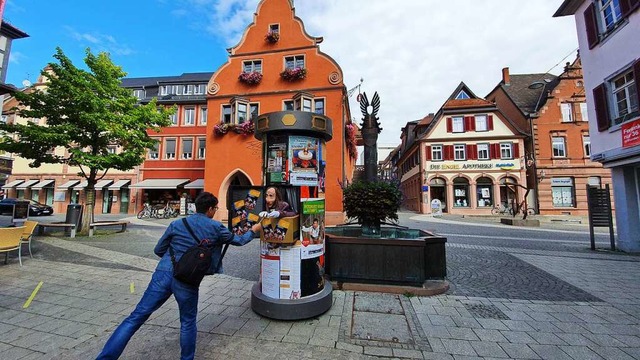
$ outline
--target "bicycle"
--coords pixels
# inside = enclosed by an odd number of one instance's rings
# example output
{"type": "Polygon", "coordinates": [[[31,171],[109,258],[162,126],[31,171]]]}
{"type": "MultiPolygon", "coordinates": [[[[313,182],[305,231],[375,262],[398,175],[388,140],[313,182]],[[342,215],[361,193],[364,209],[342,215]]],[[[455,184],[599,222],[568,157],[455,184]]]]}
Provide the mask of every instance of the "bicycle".
{"type": "Polygon", "coordinates": [[[494,215],[503,215],[508,214],[513,216],[514,214],[513,209],[509,206],[497,205],[491,210],[491,214],[494,215]]]}
{"type": "Polygon", "coordinates": [[[143,209],[139,212],[138,211],[137,217],[138,219],[142,219],[151,217],[153,210],[149,203],[144,203],[144,205],[143,209]]]}

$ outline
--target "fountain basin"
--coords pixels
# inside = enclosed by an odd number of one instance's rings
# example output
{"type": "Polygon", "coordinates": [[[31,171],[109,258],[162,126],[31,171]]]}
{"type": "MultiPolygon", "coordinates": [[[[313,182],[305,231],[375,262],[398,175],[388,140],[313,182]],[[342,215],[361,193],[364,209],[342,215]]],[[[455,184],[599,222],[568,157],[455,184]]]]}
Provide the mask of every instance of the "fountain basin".
{"type": "Polygon", "coordinates": [[[325,228],[326,234],[325,238],[327,251],[325,269],[332,282],[351,282],[390,285],[404,285],[422,287],[428,280],[444,280],[446,276],[446,238],[423,230],[389,227],[382,227],[380,237],[362,237],[360,226],[338,226],[325,228]]]}

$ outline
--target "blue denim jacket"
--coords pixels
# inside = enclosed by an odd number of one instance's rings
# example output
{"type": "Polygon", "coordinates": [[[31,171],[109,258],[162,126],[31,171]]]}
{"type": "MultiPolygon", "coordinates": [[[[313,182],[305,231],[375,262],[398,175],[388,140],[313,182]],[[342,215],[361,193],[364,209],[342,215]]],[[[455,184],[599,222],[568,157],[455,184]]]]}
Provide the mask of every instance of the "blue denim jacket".
{"type": "MultiPolygon", "coordinates": [[[[207,239],[213,242],[212,264],[208,274],[213,274],[216,267],[220,261],[222,245],[226,243],[237,246],[241,246],[250,242],[254,237],[254,232],[250,230],[242,236],[235,235],[228,230],[223,224],[215,220],[208,218],[205,214],[197,213],[186,218],[198,240],[207,239]]],[[[160,239],[154,249],[154,253],[161,258],[156,270],[173,271],[173,266],[171,261],[169,247],[173,249],[177,262],[187,249],[197,244],[183,223],[181,218],[172,222],[168,227],[160,239]]],[[[217,273],[222,273],[222,263],[217,273]]]]}

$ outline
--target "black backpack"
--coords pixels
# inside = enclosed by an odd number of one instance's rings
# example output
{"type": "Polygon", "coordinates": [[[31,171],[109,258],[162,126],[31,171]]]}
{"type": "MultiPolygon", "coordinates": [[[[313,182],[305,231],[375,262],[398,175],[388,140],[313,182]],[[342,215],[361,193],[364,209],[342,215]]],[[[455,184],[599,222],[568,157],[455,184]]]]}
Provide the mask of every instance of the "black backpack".
{"type": "MultiPolygon", "coordinates": [[[[197,245],[191,247],[183,254],[179,261],[175,261],[175,254],[171,246],[169,249],[173,266],[173,275],[177,280],[198,288],[204,276],[208,274],[212,263],[212,256],[213,250],[210,245],[211,241],[207,239],[199,241],[188,223],[185,217],[182,220],[186,228],[197,243],[197,245]]],[[[226,244],[216,267],[214,273],[218,271],[220,267],[222,259],[229,245],[226,244]]]]}

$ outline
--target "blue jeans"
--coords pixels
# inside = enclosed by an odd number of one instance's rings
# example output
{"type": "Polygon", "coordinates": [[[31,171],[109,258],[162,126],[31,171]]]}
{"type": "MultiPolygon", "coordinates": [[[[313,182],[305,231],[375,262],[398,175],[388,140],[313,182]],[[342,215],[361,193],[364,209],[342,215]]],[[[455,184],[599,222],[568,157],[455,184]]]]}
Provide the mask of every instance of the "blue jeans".
{"type": "Polygon", "coordinates": [[[173,278],[172,272],[156,270],[142,298],[132,313],[118,326],[105,345],[97,360],[118,359],[134,333],[140,328],[153,312],[162,306],[173,293],[179,307],[181,325],[180,334],[181,360],[193,360],[195,355],[197,331],[196,325],[198,296],[198,288],[187,285],[173,278]]]}

